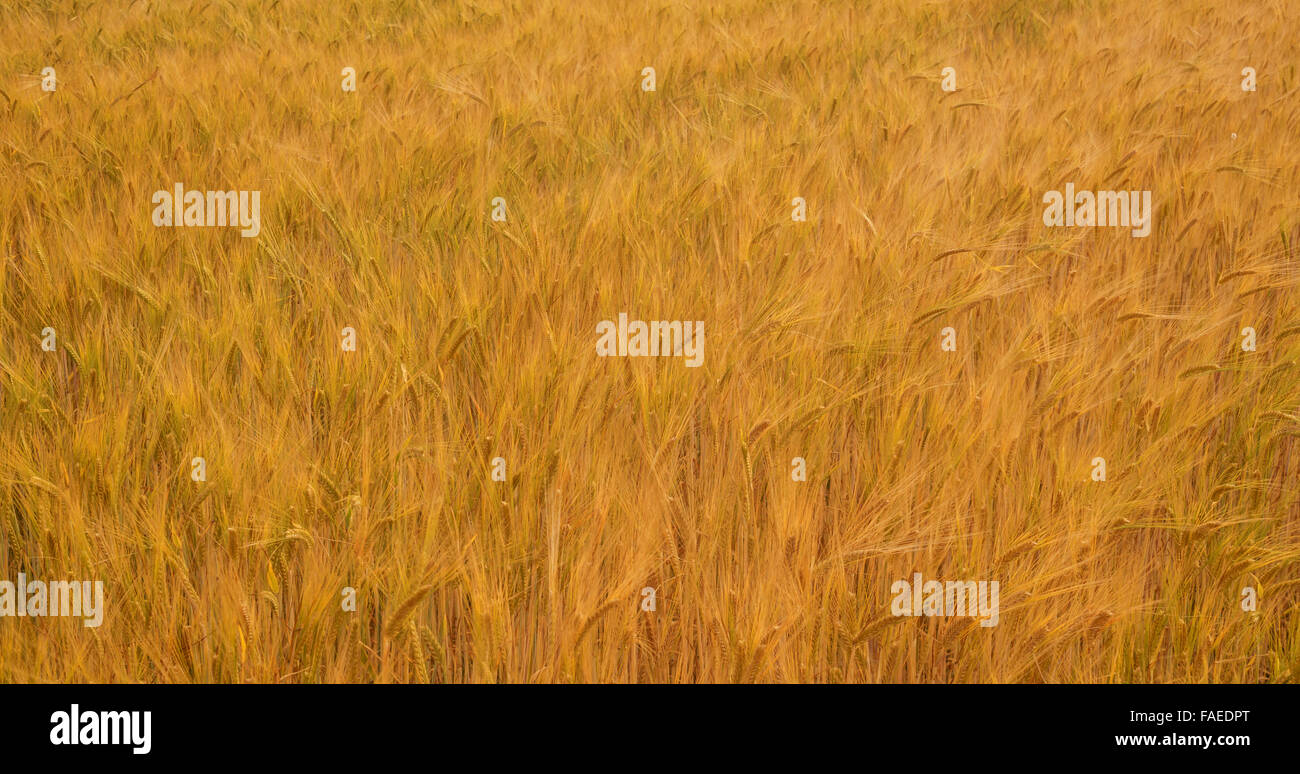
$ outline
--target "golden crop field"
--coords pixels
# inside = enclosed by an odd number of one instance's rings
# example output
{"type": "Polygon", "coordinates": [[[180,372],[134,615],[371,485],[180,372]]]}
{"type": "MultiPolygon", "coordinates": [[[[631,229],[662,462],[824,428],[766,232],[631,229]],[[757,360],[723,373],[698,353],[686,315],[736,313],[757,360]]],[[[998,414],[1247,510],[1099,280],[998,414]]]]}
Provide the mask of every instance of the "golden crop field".
{"type": "Polygon", "coordinates": [[[0,682],[1295,682],[1300,672],[1300,10],[1292,0],[911,1],[645,0],[18,2],[0,21],[0,582],[0,682]],[[1062,225],[1050,225],[1049,191],[1098,191],[1131,192],[1131,227],[1087,226],[1070,196],[1062,225]],[[993,589],[992,615],[931,610],[916,577],[993,589]],[[55,582],[102,583],[101,619],[55,611],[55,582]],[[621,319],[646,322],[661,353],[640,358],[621,319]],[[260,210],[224,205],[205,191],[258,192],[260,210]],[[681,355],[668,344],[672,321],[688,323],[681,355]]]}

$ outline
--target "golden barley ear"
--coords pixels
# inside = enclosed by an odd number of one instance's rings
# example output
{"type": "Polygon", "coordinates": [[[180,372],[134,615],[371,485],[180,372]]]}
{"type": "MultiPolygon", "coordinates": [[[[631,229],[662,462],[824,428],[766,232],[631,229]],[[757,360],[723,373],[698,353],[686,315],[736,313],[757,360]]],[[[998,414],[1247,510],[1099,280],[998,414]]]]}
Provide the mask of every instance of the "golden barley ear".
{"type": "Polygon", "coordinates": [[[418,604],[422,601],[426,594],[434,588],[434,584],[426,584],[419,587],[398,606],[389,620],[386,627],[387,633],[390,638],[395,638],[401,635],[408,616],[412,614],[418,604]]]}

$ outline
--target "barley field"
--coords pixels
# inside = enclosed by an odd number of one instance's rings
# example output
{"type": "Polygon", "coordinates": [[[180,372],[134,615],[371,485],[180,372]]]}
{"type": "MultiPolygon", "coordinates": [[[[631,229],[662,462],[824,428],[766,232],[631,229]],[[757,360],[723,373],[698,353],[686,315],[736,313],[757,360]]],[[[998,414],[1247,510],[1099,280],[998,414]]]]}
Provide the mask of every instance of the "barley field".
{"type": "Polygon", "coordinates": [[[490,0],[471,2],[105,2],[21,0],[0,15],[0,579],[103,581],[102,625],[71,616],[0,616],[0,682],[648,682],[1295,682],[1300,675],[1300,103],[1295,1],[975,0],[969,2],[490,0]],[[1045,192],[1077,189],[1151,192],[1150,231],[1044,225],[1045,192]],[[187,189],[260,191],[260,230],[154,224],[154,192],[187,189]],[[939,581],[997,581],[1001,594],[996,627],[971,616],[895,614],[892,584],[918,574],[939,581]],[[628,318],[702,323],[702,358],[598,356],[598,324],[628,318]]]}

